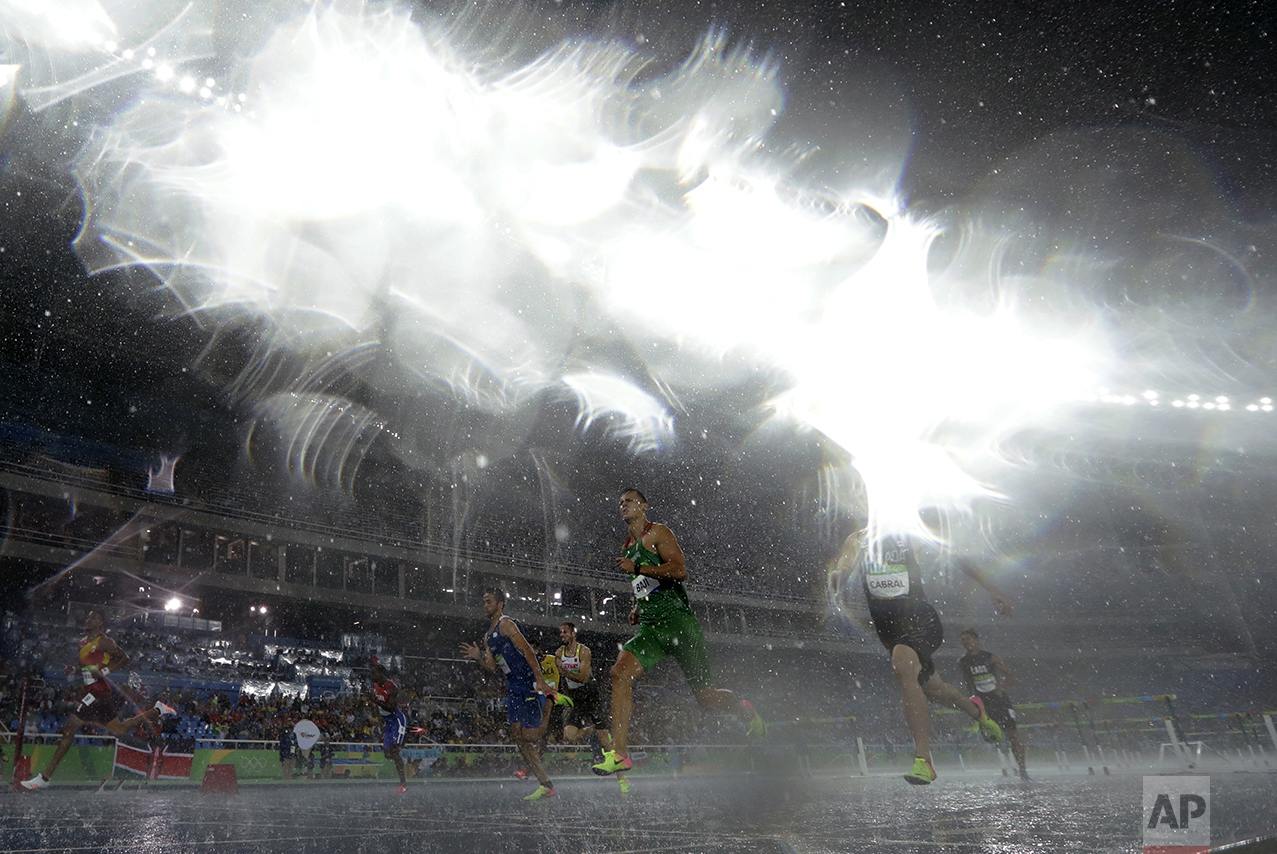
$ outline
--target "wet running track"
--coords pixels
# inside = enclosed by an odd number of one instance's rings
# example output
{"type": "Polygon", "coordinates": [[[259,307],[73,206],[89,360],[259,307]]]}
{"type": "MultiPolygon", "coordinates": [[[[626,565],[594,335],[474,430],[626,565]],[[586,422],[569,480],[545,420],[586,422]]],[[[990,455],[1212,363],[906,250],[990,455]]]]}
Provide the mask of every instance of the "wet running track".
{"type": "MultiPolygon", "coordinates": [[[[395,795],[393,784],[318,783],[241,785],[239,795],[203,795],[193,786],[157,785],[99,794],[88,788],[59,786],[34,794],[0,794],[0,854],[70,852],[163,853],[277,852],[295,854],[334,852],[466,852],[534,854],[609,854],[659,852],[801,854],[879,852],[1000,852],[1140,852],[1142,776],[1096,777],[1046,774],[1029,782],[983,774],[948,774],[929,787],[911,787],[897,776],[834,778],[770,778],[765,775],[698,777],[633,777],[633,793],[623,798],[614,780],[590,778],[559,779],[557,798],[526,804],[521,798],[535,787],[520,782],[437,780],[411,785],[406,795],[395,795]]],[[[1211,773],[1212,844],[1218,846],[1277,833],[1277,773],[1252,772],[1211,773]]],[[[1277,851],[1275,844],[1264,842],[1245,848],[1245,854],[1277,851]]]]}

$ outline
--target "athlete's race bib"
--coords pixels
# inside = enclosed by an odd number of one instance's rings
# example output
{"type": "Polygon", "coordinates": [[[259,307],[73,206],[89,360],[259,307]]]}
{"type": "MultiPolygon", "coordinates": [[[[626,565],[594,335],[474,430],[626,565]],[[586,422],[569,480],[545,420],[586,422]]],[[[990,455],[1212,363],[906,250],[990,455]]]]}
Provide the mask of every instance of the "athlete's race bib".
{"type": "Polygon", "coordinates": [[[991,673],[974,674],[973,681],[977,691],[983,693],[991,692],[997,690],[997,682],[996,675],[991,673]]]}
{"type": "Polygon", "coordinates": [[[875,598],[885,599],[898,598],[908,595],[910,588],[908,567],[904,565],[875,565],[868,566],[867,577],[867,584],[870,594],[875,598]]]}
{"type": "Polygon", "coordinates": [[[560,661],[560,668],[563,673],[568,688],[577,688],[582,687],[584,683],[579,680],[582,665],[580,656],[579,654],[574,656],[564,655],[560,661]]]}
{"type": "Polygon", "coordinates": [[[495,662],[504,675],[508,676],[511,672],[511,669],[505,660],[503,655],[499,654],[495,654],[494,657],[495,662]]]}
{"type": "Polygon", "coordinates": [[[96,667],[82,667],[82,677],[84,685],[91,685],[96,684],[99,680],[99,669],[96,667]]]}
{"type": "Polygon", "coordinates": [[[660,581],[649,576],[639,575],[635,575],[631,582],[634,594],[637,599],[645,599],[660,586],[660,581]]]}

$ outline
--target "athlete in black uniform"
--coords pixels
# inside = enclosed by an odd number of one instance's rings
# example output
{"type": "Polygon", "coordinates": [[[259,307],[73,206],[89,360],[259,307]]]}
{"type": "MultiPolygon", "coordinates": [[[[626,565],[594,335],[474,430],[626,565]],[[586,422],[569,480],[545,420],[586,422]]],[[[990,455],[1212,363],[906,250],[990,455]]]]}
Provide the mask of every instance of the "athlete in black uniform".
{"type": "MultiPolygon", "coordinates": [[[[893,669],[901,688],[905,719],[915,741],[915,763],[905,779],[914,785],[926,785],[937,777],[931,762],[928,699],[954,707],[976,720],[985,739],[996,743],[1001,737],[999,726],[985,714],[979,704],[967,698],[936,675],[932,655],[943,642],[943,630],[936,610],[926,601],[921,582],[921,573],[910,536],[886,535],[871,543],[864,527],[846,539],[838,563],[838,572],[844,577],[861,574],[872,622],[882,644],[891,652],[893,669]]],[[[960,557],[956,565],[988,591],[999,614],[1012,615],[1011,601],[970,561],[960,557]]]]}
{"type": "Polygon", "coordinates": [[[999,724],[1008,741],[1019,768],[1020,777],[1027,780],[1025,747],[1018,734],[1015,710],[1005,690],[1014,682],[1014,675],[998,655],[980,649],[978,633],[973,629],[966,629],[960,636],[960,641],[966,653],[958,662],[974,701],[977,697],[982,702],[988,716],[999,724]]]}

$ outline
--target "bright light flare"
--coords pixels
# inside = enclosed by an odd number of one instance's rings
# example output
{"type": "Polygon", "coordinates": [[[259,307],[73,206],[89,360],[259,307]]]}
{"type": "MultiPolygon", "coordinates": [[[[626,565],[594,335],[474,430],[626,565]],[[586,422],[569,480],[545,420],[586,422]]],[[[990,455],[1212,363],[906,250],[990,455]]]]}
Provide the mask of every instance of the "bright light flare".
{"type": "MultiPolygon", "coordinates": [[[[224,116],[225,126],[211,129],[224,146],[227,184],[223,188],[233,206],[245,207],[259,215],[309,220],[361,215],[394,203],[420,216],[451,220],[476,218],[479,209],[453,166],[463,159],[481,115],[476,83],[459,69],[448,70],[448,54],[430,48],[420,30],[408,23],[405,12],[389,9],[352,18],[328,7],[281,29],[254,61],[248,90],[261,93],[247,102],[252,114],[238,118],[224,116]]],[[[211,175],[199,177],[210,185],[192,190],[215,189],[211,175]]]]}
{"type": "Polygon", "coordinates": [[[685,195],[686,213],[679,227],[634,229],[616,239],[608,256],[608,276],[603,289],[609,308],[633,334],[646,329],[718,357],[733,350],[775,366],[787,366],[810,333],[811,316],[818,310],[818,291],[830,274],[834,259],[852,248],[861,249],[870,237],[845,211],[826,212],[805,196],[782,200],[776,175],[759,167],[731,174],[713,174],[685,195]],[[647,312],[640,320],[629,310],[636,299],[671,309],[647,312]]]}
{"type": "Polygon", "coordinates": [[[0,21],[4,22],[5,35],[8,39],[52,51],[80,52],[106,49],[119,36],[116,27],[103,5],[95,0],[0,0],[0,21]]]}
{"type": "Polygon", "coordinates": [[[270,395],[257,405],[260,422],[275,431],[286,448],[287,465],[291,474],[322,486],[350,491],[358,467],[372,442],[385,426],[376,413],[350,401],[328,395],[290,392],[270,395]]]}
{"type": "Polygon", "coordinates": [[[795,368],[797,387],[777,404],[780,411],[807,422],[849,451],[866,487],[871,530],[932,535],[919,519],[918,510],[927,505],[962,506],[979,496],[996,497],[997,490],[972,478],[964,463],[989,452],[1000,433],[1049,414],[1052,408],[1077,401],[1093,388],[1106,351],[1101,337],[1084,332],[1053,339],[1021,325],[1007,305],[986,316],[941,313],[933,298],[925,261],[937,231],[934,225],[902,215],[890,220],[887,236],[871,261],[836,291],[795,368]],[[946,425],[964,427],[961,434],[946,435],[946,425]],[[971,442],[972,426],[984,442],[971,442]]]}
{"type": "MultiPolygon", "coordinates": [[[[512,69],[500,45],[460,45],[442,22],[419,23],[406,5],[316,5],[262,29],[219,14],[232,68],[202,68],[164,45],[194,43],[174,21],[165,39],[127,40],[119,61],[150,69],[131,107],[100,129],[76,166],[90,217],[75,247],[91,271],[144,264],[207,323],[241,323],[246,312],[271,320],[279,346],[321,359],[359,336],[401,359],[403,372],[507,418],[530,396],[552,387],[576,399],[582,431],[600,420],[636,454],[668,447],[675,431],[667,403],[687,390],[722,388],[747,371],[789,378],[790,390],[774,406],[847,449],[868,490],[871,518],[881,528],[916,530],[918,508],[926,503],[959,504],[997,491],[969,474],[1003,433],[1091,393],[1109,356],[1103,337],[1086,328],[1055,335],[1022,322],[1010,301],[985,316],[937,308],[926,263],[938,226],[909,212],[890,186],[804,187],[793,183],[795,157],[769,154],[768,134],[783,117],[784,95],[775,61],[749,48],[729,49],[724,32],[710,31],[682,66],[662,77],[637,78],[646,57],[621,41],[574,40],[512,69]],[[626,375],[577,346],[583,329],[625,336],[627,350],[645,362],[626,375]]],[[[299,476],[344,485],[381,422],[376,413],[302,381],[284,390],[236,380],[237,391],[284,440],[289,466],[299,476]]]]}
{"type": "Polygon", "coordinates": [[[673,418],[663,404],[651,395],[621,377],[597,373],[585,373],[563,376],[563,383],[576,396],[580,409],[578,425],[586,431],[594,421],[609,418],[608,432],[627,441],[631,452],[639,453],[657,450],[668,445],[673,436],[673,418]]]}

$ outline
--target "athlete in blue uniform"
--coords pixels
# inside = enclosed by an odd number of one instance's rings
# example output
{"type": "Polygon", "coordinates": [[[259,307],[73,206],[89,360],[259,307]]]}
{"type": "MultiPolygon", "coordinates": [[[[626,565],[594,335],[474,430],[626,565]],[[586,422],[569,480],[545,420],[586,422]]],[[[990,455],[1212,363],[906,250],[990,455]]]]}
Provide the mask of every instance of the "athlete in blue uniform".
{"type": "Polygon", "coordinates": [[[545,681],[540,665],[519,624],[503,613],[506,599],[503,590],[492,588],[483,593],[483,607],[491,622],[482,646],[463,642],[460,649],[465,657],[475,660],[488,672],[504,674],[507,686],[508,718],[515,743],[540,784],[537,790],[524,800],[535,800],[556,795],[555,788],[546,772],[539,747],[539,740],[546,724],[542,708],[543,697],[555,694],[545,681]]]}
{"type": "MultiPolygon", "coordinates": [[[[900,685],[905,719],[915,742],[915,763],[905,778],[910,784],[925,785],[937,779],[931,760],[928,700],[951,706],[976,720],[985,739],[996,743],[1001,737],[1000,727],[988,717],[978,699],[974,702],[938,677],[931,657],[943,642],[943,629],[936,611],[925,598],[913,541],[908,535],[883,535],[871,543],[864,527],[847,538],[838,561],[838,571],[844,578],[860,574],[874,627],[884,647],[891,652],[893,670],[900,685]]],[[[969,560],[959,557],[957,566],[988,591],[998,614],[1012,616],[1011,601],[969,560]]]]}
{"type": "Polygon", "coordinates": [[[380,709],[383,726],[383,747],[384,755],[393,762],[399,775],[400,785],[397,792],[402,795],[406,790],[406,774],[405,763],[400,752],[407,730],[407,719],[404,713],[398,706],[399,692],[397,684],[388,678],[384,666],[375,660],[370,670],[373,687],[373,701],[380,709]]]}

